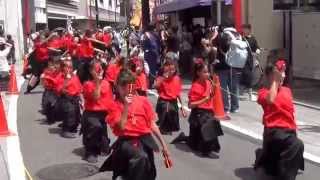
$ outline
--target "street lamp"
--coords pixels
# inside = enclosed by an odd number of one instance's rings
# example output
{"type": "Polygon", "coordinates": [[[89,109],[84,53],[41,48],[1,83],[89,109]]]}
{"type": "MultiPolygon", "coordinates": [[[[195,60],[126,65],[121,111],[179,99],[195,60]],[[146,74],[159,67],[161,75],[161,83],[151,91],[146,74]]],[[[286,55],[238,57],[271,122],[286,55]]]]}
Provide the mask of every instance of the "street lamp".
{"type": "Polygon", "coordinates": [[[99,13],[98,0],[95,0],[95,4],[96,16],[96,27],[98,30],[99,26],[99,13]]]}

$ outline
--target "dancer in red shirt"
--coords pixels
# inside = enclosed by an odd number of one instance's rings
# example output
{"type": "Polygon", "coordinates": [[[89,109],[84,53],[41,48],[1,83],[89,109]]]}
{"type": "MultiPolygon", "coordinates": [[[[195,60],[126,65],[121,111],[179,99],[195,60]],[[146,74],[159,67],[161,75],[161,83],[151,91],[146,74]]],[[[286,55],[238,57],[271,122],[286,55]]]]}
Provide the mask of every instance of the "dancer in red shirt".
{"type": "Polygon", "coordinates": [[[89,69],[90,75],[89,80],[85,82],[83,86],[84,108],[84,112],[82,118],[81,126],[83,137],[83,142],[85,149],[85,155],[84,159],[91,163],[97,163],[97,157],[100,153],[109,151],[109,145],[110,141],[108,137],[107,126],[105,120],[108,110],[112,104],[113,98],[112,90],[110,85],[108,81],[103,79],[103,70],[100,63],[97,61],[92,61],[89,65],[89,69]]]}
{"type": "Polygon", "coordinates": [[[135,76],[136,79],[135,84],[135,89],[138,94],[138,95],[143,96],[147,96],[148,83],[147,82],[147,77],[144,71],[143,60],[142,60],[137,57],[134,57],[129,61],[129,65],[130,69],[135,76]]]}
{"type": "Polygon", "coordinates": [[[115,62],[108,65],[105,73],[105,79],[109,81],[112,86],[114,85],[116,80],[118,76],[118,75],[123,67],[125,62],[125,58],[123,57],[116,57],[115,60],[116,60],[115,62]]]}
{"type": "Polygon", "coordinates": [[[274,61],[270,55],[265,71],[268,82],[266,86],[259,90],[258,95],[258,102],[262,107],[264,112],[263,117],[264,132],[263,139],[263,147],[262,151],[257,151],[257,159],[255,165],[255,169],[261,167],[265,168],[266,172],[269,174],[277,176],[284,180],[295,180],[299,169],[304,170],[304,158],[303,160],[304,144],[299,138],[298,140],[296,132],[297,128],[294,112],[293,97],[290,89],[286,87],[282,86],[285,78],[286,62],[283,60],[274,61]]]}
{"type": "MultiPolygon", "coordinates": [[[[181,80],[177,72],[176,67],[173,61],[167,59],[162,68],[162,73],[156,78],[154,87],[158,90],[159,97],[157,102],[156,111],[158,115],[158,120],[157,124],[159,125],[160,130],[162,134],[170,134],[173,132],[179,131],[180,129],[179,117],[178,98],[180,101],[180,94],[182,89],[182,85],[181,80]]],[[[182,112],[184,110],[181,108],[182,112]]],[[[182,113],[185,114],[185,112],[182,113]]]]}
{"type": "Polygon", "coordinates": [[[76,138],[77,128],[80,122],[80,116],[81,118],[80,109],[80,95],[82,91],[82,87],[78,76],[73,74],[72,62],[69,60],[65,60],[62,64],[62,73],[57,79],[57,85],[55,89],[59,96],[58,109],[59,114],[61,114],[62,124],[62,136],[66,138],[76,138]]]}
{"type": "Polygon", "coordinates": [[[80,45],[79,45],[77,50],[79,63],[78,66],[77,73],[81,82],[82,83],[88,80],[89,77],[88,77],[90,73],[86,71],[88,68],[90,62],[94,57],[94,48],[90,39],[92,36],[91,32],[90,30],[86,30],[84,37],[80,40],[80,45]]]}
{"type": "Polygon", "coordinates": [[[60,67],[59,69],[60,62],[58,61],[49,61],[48,66],[44,71],[41,77],[42,84],[44,88],[44,90],[42,98],[42,108],[43,114],[47,116],[46,117],[48,124],[52,124],[55,123],[56,119],[55,117],[56,113],[55,108],[58,97],[55,91],[54,91],[57,84],[57,79],[56,79],[60,72],[60,67]]]}
{"type": "Polygon", "coordinates": [[[153,151],[159,151],[157,144],[153,138],[152,133],[157,139],[162,147],[162,151],[165,157],[169,157],[167,146],[155,122],[156,115],[151,104],[147,98],[143,96],[137,96],[133,89],[133,85],[135,82],[133,74],[128,70],[122,70],[116,82],[117,96],[115,101],[107,117],[107,121],[114,133],[118,138],[113,146],[113,150],[111,156],[106,161],[100,169],[100,171],[113,171],[113,180],[120,176],[125,180],[156,180],[156,171],[153,151]]]}
{"type": "Polygon", "coordinates": [[[213,101],[214,91],[213,87],[214,85],[209,78],[209,73],[207,64],[202,63],[198,63],[194,65],[194,77],[191,88],[189,92],[189,106],[192,110],[189,119],[190,129],[188,138],[182,133],[171,143],[176,143],[182,141],[187,141],[188,145],[194,150],[200,151],[204,156],[210,156],[211,152],[213,151],[218,153],[221,148],[217,137],[224,135],[219,121],[214,118],[213,105],[213,101]]]}

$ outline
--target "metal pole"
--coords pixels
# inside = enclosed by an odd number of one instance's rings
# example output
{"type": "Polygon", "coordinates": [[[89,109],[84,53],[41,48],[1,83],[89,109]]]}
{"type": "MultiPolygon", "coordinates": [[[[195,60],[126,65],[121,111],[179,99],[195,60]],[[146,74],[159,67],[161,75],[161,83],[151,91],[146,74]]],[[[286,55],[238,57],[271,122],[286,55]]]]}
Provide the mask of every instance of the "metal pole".
{"type": "Polygon", "coordinates": [[[98,30],[99,26],[99,13],[98,0],[95,0],[95,4],[96,16],[96,27],[98,30]]]}
{"type": "Polygon", "coordinates": [[[221,11],[222,5],[221,0],[216,0],[217,6],[217,24],[220,25],[221,25],[221,11]]]}
{"type": "Polygon", "coordinates": [[[115,0],[115,24],[117,21],[116,22],[117,11],[117,0],[115,0]]]}
{"type": "Polygon", "coordinates": [[[292,16],[292,12],[290,9],[289,14],[289,70],[288,68],[289,74],[288,83],[290,87],[292,86],[293,76],[293,59],[292,55],[293,51],[293,27],[292,16]]]}

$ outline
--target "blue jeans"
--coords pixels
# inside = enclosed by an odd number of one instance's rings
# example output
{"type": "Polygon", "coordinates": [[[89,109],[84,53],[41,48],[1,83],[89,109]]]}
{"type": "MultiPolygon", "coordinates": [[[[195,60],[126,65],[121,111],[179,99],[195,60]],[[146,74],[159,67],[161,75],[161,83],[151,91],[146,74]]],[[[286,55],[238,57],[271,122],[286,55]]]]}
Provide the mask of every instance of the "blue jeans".
{"type": "Polygon", "coordinates": [[[233,69],[231,70],[227,70],[219,71],[218,73],[218,77],[219,75],[221,85],[224,105],[224,110],[227,111],[231,111],[231,112],[239,109],[239,83],[241,75],[241,71],[237,69],[233,69]],[[230,93],[230,97],[229,95],[230,93]]]}

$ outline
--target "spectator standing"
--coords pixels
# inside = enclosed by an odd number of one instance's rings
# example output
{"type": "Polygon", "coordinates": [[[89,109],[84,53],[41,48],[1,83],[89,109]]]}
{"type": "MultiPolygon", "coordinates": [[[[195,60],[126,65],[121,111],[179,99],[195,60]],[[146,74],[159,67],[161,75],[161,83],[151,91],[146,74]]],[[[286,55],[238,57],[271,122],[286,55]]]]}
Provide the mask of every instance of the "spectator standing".
{"type": "Polygon", "coordinates": [[[249,48],[248,49],[248,60],[244,69],[243,70],[242,78],[241,80],[241,84],[245,86],[248,90],[249,98],[251,101],[255,101],[257,99],[256,97],[252,92],[252,87],[254,86],[253,82],[254,76],[255,75],[253,72],[254,68],[259,65],[258,59],[255,57],[261,53],[260,48],[256,39],[255,36],[252,35],[252,28],[250,24],[245,24],[243,25],[243,29],[244,37],[243,35],[244,40],[248,43],[249,48]]]}
{"type": "Polygon", "coordinates": [[[180,38],[180,55],[179,62],[180,72],[184,75],[189,74],[187,73],[191,72],[191,64],[192,58],[191,60],[192,52],[192,47],[193,39],[192,34],[189,30],[187,26],[183,26],[182,32],[180,38]]]}
{"type": "Polygon", "coordinates": [[[11,44],[11,48],[9,53],[7,57],[8,63],[11,64],[15,64],[16,60],[15,53],[15,47],[14,40],[13,40],[11,35],[7,35],[7,43],[11,44]]]}
{"type": "Polygon", "coordinates": [[[154,31],[154,27],[153,25],[149,25],[149,26],[146,30],[146,31],[142,37],[142,46],[144,53],[144,57],[145,61],[148,63],[150,70],[149,79],[149,83],[150,87],[152,85],[157,73],[158,69],[158,65],[160,61],[160,39],[156,34],[154,31]]]}
{"type": "Polygon", "coordinates": [[[4,38],[2,37],[0,37],[0,78],[3,78],[4,76],[8,76],[8,75],[10,68],[8,64],[8,62],[7,57],[10,52],[12,46],[10,45],[12,44],[6,43],[6,42],[4,38]]]}

